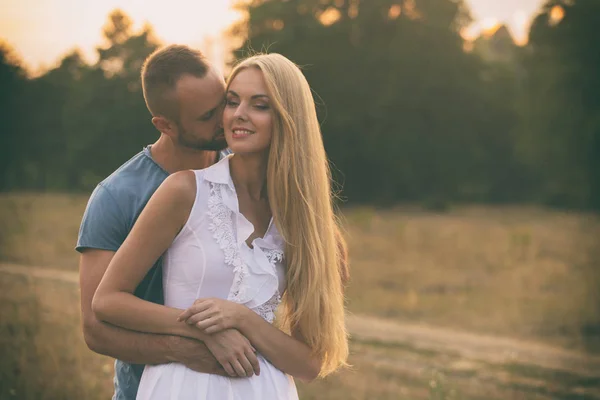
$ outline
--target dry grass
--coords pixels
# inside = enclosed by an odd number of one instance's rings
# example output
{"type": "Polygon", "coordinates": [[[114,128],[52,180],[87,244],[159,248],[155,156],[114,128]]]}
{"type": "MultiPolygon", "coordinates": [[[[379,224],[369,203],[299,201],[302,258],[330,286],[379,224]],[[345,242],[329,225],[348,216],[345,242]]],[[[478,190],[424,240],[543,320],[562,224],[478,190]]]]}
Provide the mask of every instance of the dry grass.
{"type": "MultiPolygon", "coordinates": [[[[600,253],[597,242],[600,237],[600,217],[592,214],[562,212],[526,207],[474,207],[457,208],[446,214],[434,214],[411,209],[377,210],[370,208],[353,208],[344,212],[351,256],[352,281],[348,289],[348,305],[351,312],[377,315],[402,321],[421,322],[495,334],[531,338],[585,351],[600,352],[600,253]]],[[[112,362],[91,352],[83,344],[79,324],[79,297],[76,290],[65,283],[28,280],[22,277],[0,275],[0,343],[3,360],[0,364],[0,399],[34,399],[109,398],[111,391],[112,362]]],[[[373,344],[352,342],[352,361],[356,368],[308,386],[299,385],[303,399],[415,399],[492,398],[484,380],[473,384],[468,376],[444,376],[437,356],[428,362],[423,361],[428,355],[400,349],[380,348],[373,344]],[[399,370],[398,362],[412,362],[399,370]]],[[[36,194],[0,195],[0,261],[73,270],[77,270],[77,256],[73,249],[87,196],[36,194]]],[[[551,398],[536,395],[532,397],[500,396],[496,398],[551,398]]]]}
{"type": "Polygon", "coordinates": [[[88,196],[81,195],[31,194],[8,194],[0,195],[0,260],[27,265],[48,266],[55,268],[76,270],[78,261],[74,248],[76,243],[79,226],[87,201],[88,196]]]}
{"type": "Polygon", "coordinates": [[[405,320],[417,321],[481,332],[538,339],[568,347],[600,352],[600,260],[600,219],[595,215],[560,212],[533,208],[514,208],[466,207],[441,215],[405,210],[352,209],[345,214],[351,252],[352,282],[348,291],[349,307],[352,311],[405,320]]]}
{"type": "MultiPolygon", "coordinates": [[[[407,209],[379,210],[368,208],[355,208],[344,211],[350,250],[352,280],[348,290],[349,308],[352,312],[371,314],[391,318],[429,323],[488,333],[539,339],[571,348],[600,352],[600,257],[600,219],[598,215],[554,211],[531,207],[473,207],[458,208],[444,215],[407,209]]],[[[78,257],[74,249],[80,221],[88,198],[84,195],[38,194],[9,194],[0,196],[0,260],[22,264],[76,270],[78,257]]]]}
{"type": "Polygon", "coordinates": [[[20,399],[25,400],[44,399],[108,399],[112,390],[112,360],[95,354],[88,350],[83,340],[80,325],[78,292],[71,285],[57,281],[40,281],[18,275],[0,274],[0,347],[2,355],[0,363],[0,399],[20,399]]]}
{"type": "MultiPolygon", "coordinates": [[[[594,398],[588,393],[600,384],[597,378],[590,379],[561,371],[550,370],[534,366],[512,363],[501,365],[466,360],[457,355],[412,347],[404,343],[390,343],[352,340],[350,362],[354,367],[308,385],[298,383],[300,398],[304,400],[326,399],[331,400],[403,400],[476,400],[594,398]]],[[[0,362],[0,399],[42,400],[69,399],[109,399],[112,392],[112,360],[89,351],[84,344],[81,332],[77,289],[75,284],[52,279],[41,279],[3,273],[0,277],[0,347],[2,351],[0,362]]]]}
{"type": "MultiPolygon", "coordinates": [[[[77,290],[73,284],[58,281],[30,278],[20,275],[0,274],[0,347],[2,354],[0,361],[0,399],[40,400],[75,399],[109,399],[112,394],[113,363],[111,359],[95,354],[88,350],[82,338],[77,290]]],[[[410,395],[409,399],[428,399],[431,392],[428,379],[415,374],[407,376],[388,368],[371,366],[363,357],[367,345],[353,344],[351,362],[355,368],[310,385],[298,384],[302,399],[398,399],[410,395]]]]}

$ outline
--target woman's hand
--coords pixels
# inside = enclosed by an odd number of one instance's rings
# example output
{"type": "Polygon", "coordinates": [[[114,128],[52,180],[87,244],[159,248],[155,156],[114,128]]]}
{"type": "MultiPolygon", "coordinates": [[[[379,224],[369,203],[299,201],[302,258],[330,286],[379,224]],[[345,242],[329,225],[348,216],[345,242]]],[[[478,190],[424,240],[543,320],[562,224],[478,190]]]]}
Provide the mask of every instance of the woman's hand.
{"type": "Polygon", "coordinates": [[[250,311],[246,306],[237,303],[217,298],[197,299],[192,306],[179,315],[178,320],[194,326],[207,334],[212,334],[227,329],[239,327],[245,314],[250,311]]]}

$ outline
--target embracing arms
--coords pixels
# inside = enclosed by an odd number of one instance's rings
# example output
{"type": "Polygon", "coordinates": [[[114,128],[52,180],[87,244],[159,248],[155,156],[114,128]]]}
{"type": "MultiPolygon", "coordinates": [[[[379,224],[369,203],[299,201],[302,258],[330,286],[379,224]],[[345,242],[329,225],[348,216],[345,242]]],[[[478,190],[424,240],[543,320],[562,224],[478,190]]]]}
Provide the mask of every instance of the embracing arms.
{"type": "MultiPolygon", "coordinates": [[[[133,294],[135,289],[155,262],[166,250],[186,222],[195,199],[196,187],[194,172],[186,171],[170,175],[158,189],[149,201],[132,230],[118,250],[108,262],[106,273],[97,277],[97,281],[101,280],[95,293],[90,291],[91,314],[96,320],[133,331],[190,338],[203,341],[229,374],[246,376],[258,371],[258,362],[248,341],[235,330],[225,334],[209,336],[192,327],[177,322],[176,320],[181,311],[139,299],[133,294]],[[230,346],[233,340],[238,346],[230,346]]],[[[214,368],[200,371],[215,373],[214,368]]],[[[183,338],[176,338],[181,342],[188,342],[183,338]]],[[[145,347],[141,345],[139,349],[145,352],[145,347]]],[[[180,361],[175,359],[165,361],[180,361]]]]}
{"type": "Polygon", "coordinates": [[[178,320],[185,321],[187,325],[193,326],[197,329],[210,334],[233,328],[238,329],[243,335],[247,337],[255,348],[278,369],[306,382],[310,382],[318,376],[320,371],[321,361],[313,355],[311,349],[296,332],[292,337],[282,331],[245,306],[226,300],[215,298],[197,300],[194,304],[179,316],[178,320]]]}
{"type": "MultiPolygon", "coordinates": [[[[291,336],[281,331],[244,306],[218,299],[200,299],[193,305],[205,307],[182,317],[183,311],[143,301],[132,294],[134,290],[156,260],[167,249],[186,222],[195,199],[195,178],[192,172],[183,172],[170,176],[156,192],[142,213],[130,234],[112,259],[94,297],[92,304],[94,316],[98,319],[130,330],[182,336],[202,340],[210,347],[211,338],[228,329],[235,329],[245,336],[260,353],[279,369],[302,380],[311,381],[320,373],[321,361],[314,356],[311,349],[296,332],[291,336]],[[203,331],[211,326],[196,325],[202,320],[193,321],[189,317],[210,310],[214,315],[216,302],[222,310],[223,315],[227,314],[230,322],[214,330],[203,331]],[[214,301],[211,307],[206,308],[205,301],[214,301]],[[178,316],[187,323],[178,321],[178,316]]],[[[229,372],[232,368],[243,376],[240,369],[247,371],[253,367],[248,361],[255,359],[251,346],[237,353],[237,361],[230,363],[222,363],[229,372]]],[[[345,264],[339,268],[343,279],[347,279],[347,269],[345,264]]]]}
{"type": "Polygon", "coordinates": [[[114,252],[105,250],[90,249],[83,251],[80,260],[81,307],[84,338],[88,346],[92,351],[131,363],[140,364],[154,364],[165,363],[174,361],[182,363],[190,368],[200,372],[219,374],[225,374],[225,372],[207,347],[201,342],[176,336],[156,335],[132,331],[108,324],[98,319],[92,311],[92,299],[99,283],[109,263],[114,256],[114,252]]]}
{"type": "MultiPolygon", "coordinates": [[[[267,359],[275,366],[281,370],[303,381],[312,381],[319,375],[322,362],[312,351],[298,330],[293,329],[291,336],[283,332],[246,307],[226,300],[212,298],[214,299],[199,299],[177,318],[209,334],[213,334],[223,329],[235,328],[240,330],[260,352],[267,359]]],[[[338,267],[343,287],[347,284],[349,278],[348,259],[346,243],[339,229],[335,229],[336,239],[340,256],[338,267]]]]}

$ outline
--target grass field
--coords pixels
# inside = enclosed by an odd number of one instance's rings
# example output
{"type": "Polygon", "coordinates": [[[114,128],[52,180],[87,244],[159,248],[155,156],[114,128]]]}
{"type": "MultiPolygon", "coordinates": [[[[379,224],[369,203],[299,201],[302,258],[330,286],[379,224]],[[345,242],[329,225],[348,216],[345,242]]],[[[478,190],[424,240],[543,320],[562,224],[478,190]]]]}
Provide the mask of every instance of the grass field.
{"type": "MultiPolygon", "coordinates": [[[[0,399],[38,400],[79,399],[93,400],[110,399],[112,391],[113,360],[97,355],[88,350],[80,332],[79,301],[77,292],[70,284],[58,281],[33,279],[18,275],[0,275],[0,347],[2,354],[0,365],[0,399]]],[[[385,366],[375,366],[366,368],[360,354],[369,345],[357,343],[353,346],[353,354],[351,361],[357,370],[347,371],[311,385],[299,385],[302,399],[398,399],[409,393],[418,398],[428,398],[434,392],[428,384],[438,378],[428,379],[428,375],[415,379],[404,376],[385,366]]]]}
{"type": "MultiPolygon", "coordinates": [[[[347,291],[349,312],[375,315],[403,322],[416,322],[539,341],[590,353],[600,353],[600,224],[600,217],[592,214],[562,212],[530,207],[491,207],[469,206],[438,214],[407,208],[388,209],[356,208],[344,210],[345,227],[350,249],[352,281],[347,291]]],[[[108,398],[111,388],[112,360],[91,353],[82,341],[79,325],[79,295],[73,287],[61,282],[46,282],[21,276],[0,276],[0,343],[4,360],[0,363],[0,399],[108,398]]],[[[415,350],[354,340],[352,344],[352,362],[356,368],[308,386],[299,385],[303,399],[546,398],[542,389],[528,397],[504,397],[476,389],[487,387],[484,380],[469,383],[469,377],[430,367],[449,355],[421,354],[415,350]],[[411,360],[418,366],[428,359],[426,367],[411,375],[387,363],[375,362],[379,357],[391,360],[411,360]]],[[[77,271],[77,256],[73,249],[87,196],[36,194],[0,195],[0,261],[77,271]]],[[[543,376],[547,371],[530,371],[515,365],[512,374],[543,376]]],[[[493,384],[495,392],[506,393],[502,385],[493,384]]]]}

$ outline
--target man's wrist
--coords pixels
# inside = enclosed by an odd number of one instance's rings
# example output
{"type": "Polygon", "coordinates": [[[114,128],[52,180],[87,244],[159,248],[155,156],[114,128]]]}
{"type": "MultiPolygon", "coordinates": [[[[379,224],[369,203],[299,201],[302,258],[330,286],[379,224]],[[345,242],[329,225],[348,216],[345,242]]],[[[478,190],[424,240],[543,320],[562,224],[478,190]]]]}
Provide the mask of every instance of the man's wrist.
{"type": "MultiPolygon", "coordinates": [[[[166,350],[165,355],[168,362],[173,362],[182,364],[198,372],[215,374],[225,376],[229,376],[216,359],[209,348],[203,342],[193,339],[176,336],[165,336],[164,341],[166,350]]],[[[210,342],[210,338],[206,342],[210,342]]]]}
{"type": "Polygon", "coordinates": [[[189,339],[178,336],[165,335],[162,339],[163,343],[164,341],[165,356],[168,362],[175,362],[182,363],[182,357],[183,355],[181,349],[183,341],[190,341],[193,339],[189,339]]]}
{"type": "Polygon", "coordinates": [[[178,362],[175,351],[174,350],[176,346],[175,341],[173,336],[165,336],[161,339],[164,344],[165,353],[165,357],[168,361],[169,362],[178,362]]]}

